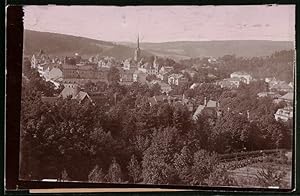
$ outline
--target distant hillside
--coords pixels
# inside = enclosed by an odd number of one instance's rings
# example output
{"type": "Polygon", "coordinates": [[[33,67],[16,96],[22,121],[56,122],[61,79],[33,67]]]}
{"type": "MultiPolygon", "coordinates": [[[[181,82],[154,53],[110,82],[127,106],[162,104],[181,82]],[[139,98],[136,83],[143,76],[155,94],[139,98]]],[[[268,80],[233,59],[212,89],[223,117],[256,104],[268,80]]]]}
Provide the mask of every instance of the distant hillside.
{"type": "MultiPolygon", "coordinates": [[[[133,57],[134,52],[135,48],[127,46],[116,44],[109,42],[92,39],[61,34],[44,32],[33,31],[29,30],[25,30],[24,37],[24,55],[31,55],[36,52],[42,49],[48,54],[58,56],[71,56],[77,53],[85,57],[88,57],[92,55],[111,56],[122,60],[128,58],[133,57]]],[[[148,56],[152,54],[145,51],[141,54],[143,55],[148,56]]]]}
{"type": "MultiPolygon", "coordinates": [[[[254,56],[267,56],[277,51],[294,49],[293,42],[281,41],[261,41],[249,40],[247,41],[232,40],[228,41],[183,41],[175,42],[153,43],[141,43],[142,55],[147,56],[154,55],[172,58],[176,60],[190,58],[209,56],[220,57],[229,54],[234,54],[237,56],[253,57],[254,56]]],[[[24,55],[30,55],[42,49],[47,53],[51,55],[62,56],[74,55],[75,52],[85,57],[98,54],[102,56],[112,56],[121,60],[132,57],[136,46],[135,43],[115,43],[80,37],[60,34],[25,30],[24,37],[24,55]]]]}
{"type": "MultiPolygon", "coordinates": [[[[266,56],[270,55],[276,51],[294,49],[294,45],[293,42],[285,41],[277,41],[255,40],[230,40],[226,41],[183,41],[175,42],[153,43],[141,43],[141,48],[150,52],[154,54],[178,58],[203,57],[207,56],[220,57],[229,54],[234,54],[237,56],[251,57],[258,56],[266,56]]],[[[122,43],[132,47],[134,45],[131,43],[122,43]]]]}

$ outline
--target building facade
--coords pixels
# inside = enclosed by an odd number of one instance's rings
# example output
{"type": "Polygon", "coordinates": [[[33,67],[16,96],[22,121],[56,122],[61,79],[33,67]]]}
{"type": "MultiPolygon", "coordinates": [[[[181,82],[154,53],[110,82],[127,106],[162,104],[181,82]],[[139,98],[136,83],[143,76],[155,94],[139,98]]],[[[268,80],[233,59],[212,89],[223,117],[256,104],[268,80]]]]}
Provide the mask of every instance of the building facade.
{"type": "Polygon", "coordinates": [[[231,78],[237,78],[242,79],[240,80],[247,84],[249,84],[253,79],[251,75],[245,72],[235,72],[231,74],[230,77],[231,78]]]}

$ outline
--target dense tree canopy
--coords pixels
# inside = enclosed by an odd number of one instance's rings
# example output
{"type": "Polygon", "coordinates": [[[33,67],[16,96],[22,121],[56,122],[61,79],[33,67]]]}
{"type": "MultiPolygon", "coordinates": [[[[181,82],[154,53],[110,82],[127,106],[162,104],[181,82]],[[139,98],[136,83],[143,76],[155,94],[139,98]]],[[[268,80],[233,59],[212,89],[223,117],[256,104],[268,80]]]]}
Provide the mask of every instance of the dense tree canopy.
{"type": "MultiPolygon", "coordinates": [[[[171,94],[189,97],[195,106],[191,112],[186,105],[178,102],[171,104],[165,101],[150,105],[149,98],[155,95],[161,95],[159,86],[155,85],[151,87],[135,82],[127,87],[119,84],[119,70],[112,67],[109,73],[109,84],[88,82],[84,87],[87,92],[96,94],[100,98],[92,103],[80,104],[76,99],[58,99],[54,104],[41,101],[43,96],[53,96],[59,93],[52,84],[43,80],[35,70],[26,69],[25,75],[28,79],[23,83],[22,96],[21,125],[21,166],[20,175],[22,179],[35,179],[50,178],[97,182],[166,184],[211,185],[221,185],[225,181],[231,184],[235,183],[219,165],[219,156],[224,153],[243,152],[267,149],[291,148],[292,139],[292,133],[287,123],[275,120],[273,115],[279,107],[283,107],[285,103],[275,104],[271,98],[257,98],[257,93],[266,90],[266,84],[261,81],[252,82],[248,85],[243,84],[235,90],[223,89],[213,83],[204,83],[192,89],[189,88],[191,83],[176,87],[171,94]],[[218,101],[220,105],[221,116],[212,116],[202,112],[195,121],[192,117],[199,104],[203,104],[205,99],[218,101]],[[217,175],[222,175],[223,182],[216,180],[217,175]]],[[[261,59],[245,59],[232,56],[226,56],[221,59],[223,63],[235,65],[242,62],[263,63],[275,61],[283,64],[289,59],[290,52],[282,52],[270,57],[261,59]]],[[[176,63],[167,59],[164,64],[176,67],[176,63]]],[[[225,77],[226,73],[218,74],[216,70],[215,75],[225,77]]],[[[195,64],[204,62],[200,60],[192,60],[195,64]]]]}

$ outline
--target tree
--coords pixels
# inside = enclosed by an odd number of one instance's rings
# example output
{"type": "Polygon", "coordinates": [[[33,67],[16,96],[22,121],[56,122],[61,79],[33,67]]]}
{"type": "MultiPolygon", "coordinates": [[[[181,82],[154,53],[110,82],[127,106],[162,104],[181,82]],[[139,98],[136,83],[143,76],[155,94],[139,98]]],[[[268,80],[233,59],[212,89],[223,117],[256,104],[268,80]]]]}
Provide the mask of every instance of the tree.
{"type": "Polygon", "coordinates": [[[261,170],[258,171],[256,175],[257,183],[258,184],[263,187],[277,186],[280,188],[287,188],[287,186],[283,179],[286,175],[286,173],[283,168],[277,168],[272,165],[267,164],[269,165],[267,166],[263,166],[261,170]]]}
{"type": "Polygon", "coordinates": [[[263,138],[264,138],[264,147],[267,148],[271,149],[278,148],[286,148],[290,149],[291,148],[292,138],[292,134],[291,130],[288,129],[284,122],[278,121],[275,120],[273,116],[269,115],[262,118],[257,122],[257,125],[263,138]]]}
{"type": "Polygon", "coordinates": [[[102,170],[103,169],[98,167],[100,166],[96,165],[93,169],[89,174],[88,176],[88,180],[89,182],[93,182],[100,183],[105,182],[105,176],[102,170]]]}
{"type": "Polygon", "coordinates": [[[95,90],[95,88],[97,88],[95,84],[96,83],[94,83],[90,81],[89,81],[83,85],[85,86],[83,87],[85,91],[89,93],[90,92],[96,91],[95,90]]]}
{"type": "Polygon", "coordinates": [[[131,157],[130,161],[127,167],[128,169],[129,175],[132,179],[134,184],[135,183],[136,183],[140,181],[141,179],[141,167],[136,158],[134,154],[131,157]]]}
{"type": "Polygon", "coordinates": [[[212,173],[211,172],[207,181],[207,184],[210,186],[237,186],[237,183],[234,177],[230,176],[229,172],[227,171],[225,167],[217,167],[212,173]]]}
{"type": "Polygon", "coordinates": [[[156,75],[152,74],[148,75],[147,74],[146,79],[149,83],[150,82],[153,80],[156,80],[157,79],[156,75]]]}
{"type": "Polygon", "coordinates": [[[197,151],[194,155],[192,170],[193,172],[193,179],[192,184],[197,185],[201,185],[205,184],[210,175],[213,171],[217,162],[217,158],[216,154],[212,153],[209,152],[204,150],[199,150],[201,151],[197,151]]]}
{"type": "Polygon", "coordinates": [[[177,152],[174,156],[174,166],[180,179],[182,183],[187,184],[191,184],[193,179],[193,172],[191,166],[192,168],[193,161],[193,157],[191,152],[188,147],[189,146],[184,146],[179,154],[177,152]]]}
{"type": "Polygon", "coordinates": [[[188,141],[188,145],[193,149],[193,153],[201,149],[209,150],[209,151],[213,150],[211,142],[213,142],[214,141],[210,141],[213,127],[209,122],[210,118],[208,115],[203,114],[199,114],[196,121],[194,121],[193,126],[189,132],[187,134],[188,141]]]}
{"type": "Polygon", "coordinates": [[[110,84],[119,83],[120,79],[120,73],[118,69],[116,67],[112,66],[109,70],[108,72],[108,76],[107,74],[108,81],[110,84]]]}
{"type": "Polygon", "coordinates": [[[177,128],[179,131],[184,132],[188,132],[190,130],[191,126],[191,120],[190,113],[187,108],[187,107],[181,104],[175,104],[173,111],[173,126],[177,128]]]}
{"type": "Polygon", "coordinates": [[[177,129],[175,128],[168,127],[160,130],[155,130],[152,135],[152,142],[150,146],[144,153],[142,162],[142,166],[143,170],[142,169],[143,182],[147,184],[173,184],[177,182],[177,177],[172,163],[173,155],[175,152],[175,146],[177,138],[177,129]]]}
{"type": "Polygon", "coordinates": [[[154,96],[161,95],[161,86],[157,83],[153,85],[152,86],[150,90],[150,94],[154,96]]]}
{"type": "Polygon", "coordinates": [[[28,58],[24,58],[23,62],[23,66],[22,69],[23,67],[22,72],[23,72],[25,76],[29,76],[28,75],[31,70],[31,63],[29,59],[28,58]]]}
{"type": "Polygon", "coordinates": [[[122,174],[120,165],[118,164],[115,158],[113,158],[111,165],[109,167],[108,173],[106,179],[107,177],[107,181],[111,183],[118,183],[122,182],[122,174]]]}
{"type": "Polygon", "coordinates": [[[167,103],[163,103],[159,108],[157,114],[158,119],[158,123],[162,126],[166,127],[174,125],[173,124],[173,112],[174,108],[169,104],[167,103]]]}
{"type": "Polygon", "coordinates": [[[235,114],[236,113],[227,112],[223,117],[218,119],[212,131],[211,140],[212,138],[213,145],[215,148],[214,150],[220,153],[227,153],[231,152],[242,151],[245,147],[249,141],[250,123],[245,115],[235,114]]]}
{"type": "Polygon", "coordinates": [[[105,92],[103,91],[107,90],[107,83],[106,82],[98,81],[97,80],[96,85],[98,92],[105,92]]]}
{"type": "Polygon", "coordinates": [[[35,92],[40,92],[45,96],[54,96],[55,92],[56,94],[55,86],[54,84],[48,81],[45,81],[45,79],[41,77],[39,73],[36,69],[30,68],[26,76],[29,80],[30,81],[26,83],[26,86],[24,90],[29,91],[32,93],[35,92]]]}
{"type": "Polygon", "coordinates": [[[64,181],[68,181],[69,179],[68,173],[67,173],[65,169],[62,171],[61,178],[61,179],[64,183],[64,181]]]}

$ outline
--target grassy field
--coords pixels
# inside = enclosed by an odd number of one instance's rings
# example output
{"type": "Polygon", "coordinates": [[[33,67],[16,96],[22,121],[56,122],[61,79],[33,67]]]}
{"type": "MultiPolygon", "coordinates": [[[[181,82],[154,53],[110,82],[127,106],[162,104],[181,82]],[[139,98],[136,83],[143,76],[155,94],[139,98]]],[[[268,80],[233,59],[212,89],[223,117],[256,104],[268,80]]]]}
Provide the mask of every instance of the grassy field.
{"type": "Polygon", "coordinates": [[[283,155],[273,155],[256,157],[235,161],[228,162],[224,164],[228,168],[228,172],[231,177],[235,179],[237,185],[241,187],[255,187],[274,188],[291,189],[292,173],[292,163],[289,158],[287,153],[283,155]]]}

